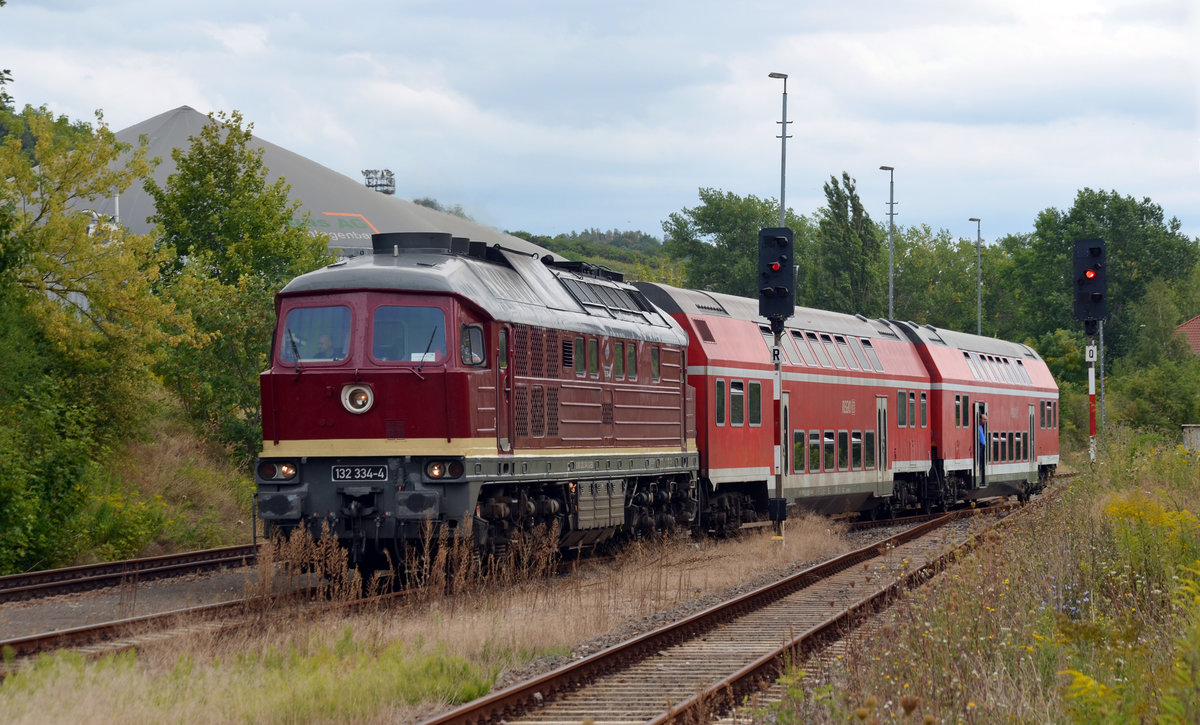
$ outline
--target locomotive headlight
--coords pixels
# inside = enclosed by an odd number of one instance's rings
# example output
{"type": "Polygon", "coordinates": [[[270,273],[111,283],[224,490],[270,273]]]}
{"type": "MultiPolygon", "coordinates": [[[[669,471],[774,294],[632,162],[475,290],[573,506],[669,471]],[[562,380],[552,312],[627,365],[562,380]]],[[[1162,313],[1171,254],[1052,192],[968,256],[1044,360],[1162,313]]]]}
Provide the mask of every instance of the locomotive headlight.
{"type": "Polygon", "coordinates": [[[461,461],[453,460],[451,461],[431,461],[426,464],[425,471],[427,477],[432,479],[451,478],[460,478],[464,472],[464,467],[461,461]]]}
{"type": "Polygon", "coordinates": [[[373,392],[368,386],[355,384],[343,387],[341,397],[344,408],[348,411],[355,414],[361,414],[366,412],[371,409],[374,401],[373,392]]]}
{"type": "Polygon", "coordinates": [[[285,481],[293,479],[297,473],[297,469],[294,463],[286,462],[281,462],[263,461],[259,463],[257,470],[259,478],[270,481],[285,481]]]}

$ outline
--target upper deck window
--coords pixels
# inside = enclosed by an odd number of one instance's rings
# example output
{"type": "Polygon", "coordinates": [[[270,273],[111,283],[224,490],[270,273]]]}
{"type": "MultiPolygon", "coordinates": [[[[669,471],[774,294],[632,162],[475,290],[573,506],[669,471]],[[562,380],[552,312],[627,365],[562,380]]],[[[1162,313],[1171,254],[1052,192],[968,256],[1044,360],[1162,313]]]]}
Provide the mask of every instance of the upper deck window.
{"type": "Polygon", "coordinates": [[[849,343],[854,355],[858,361],[862,369],[869,372],[872,370],[872,365],[867,356],[861,347],[857,338],[849,338],[849,343]]]}
{"type": "Polygon", "coordinates": [[[1024,384],[1031,385],[1032,381],[1025,368],[1022,361],[1016,360],[1015,362],[1017,371],[1024,384]]]}
{"type": "Polygon", "coordinates": [[[971,353],[963,350],[963,355],[975,379],[982,379],[982,376],[971,353]]]}
{"type": "Polygon", "coordinates": [[[821,366],[828,368],[833,366],[833,365],[824,347],[822,346],[815,333],[809,332],[805,332],[810,344],[812,352],[816,355],[821,366]]]}
{"type": "Polygon", "coordinates": [[[816,362],[810,349],[801,332],[797,331],[792,331],[792,337],[798,351],[803,359],[805,364],[811,366],[815,366],[816,362]]]}
{"type": "Polygon", "coordinates": [[[864,338],[860,338],[864,351],[870,360],[873,368],[878,372],[884,372],[884,368],[881,361],[876,353],[870,340],[864,338]]]}
{"type": "Polygon", "coordinates": [[[850,369],[859,370],[859,365],[845,338],[841,336],[835,336],[835,341],[839,350],[845,359],[850,369]]]}
{"type": "MultiPolygon", "coordinates": [[[[760,326],[760,331],[768,350],[768,359],[773,360],[774,338],[774,334],[767,328],[760,326]]],[[[791,359],[792,355],[789,354],[785,343],[786,335],[781,335],[780,342],[780,348],[782,356],[781,363],[791,365],[793,363],[791,359]]]]}
{"type": "Polygon", "coordinates": [[[371,355],[375,360],[385,362],[427,363],[444,361],[446,352],[444,312],[438,307],[380,306],[374,311],[371,335],[371,355]]]}
{"type": "Polygon", "coordinates": [[[820,337],[835,367],[839,369],[846,369],[846,365],[841,355],[835,346],[831,336],[823,333],[820,337]]]}
{"type": "Polygon", "coordinates": [[[281,337],[279,359],[285,363],[305,362],[335,362],[347,358],[351,318],[349,307],[333,306],[294,308],[287,313],[281,337]]]}

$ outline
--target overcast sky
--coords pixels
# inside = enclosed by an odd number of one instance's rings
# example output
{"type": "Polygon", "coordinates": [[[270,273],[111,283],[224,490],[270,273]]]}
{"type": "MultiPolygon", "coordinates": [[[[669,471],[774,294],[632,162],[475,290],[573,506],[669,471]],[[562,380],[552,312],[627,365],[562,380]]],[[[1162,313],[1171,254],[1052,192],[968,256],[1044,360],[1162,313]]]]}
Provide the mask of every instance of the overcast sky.
{"type": "Polygon", "coordinates": [[[787,72],[786,202],[796,213],[811,214],[824,203],[822,183],[847,170],[872,218],[887,224],[888,174],[880,165],[894,166],[897,225],[925,224],[974,240],[979,216],[984,240],[1031,231],[1039,210],[1069,207],[1084,186],[1152,200],[1181,221],[1186,235],[1200,237],[1200,4],[1193,0],[800,0],[781,2],[738,0],[477,1],[429,0],[319,1],[10,0],[0,11],[0,67],[13,71],[12,98],[86,121],[99,108],[114,131],[184,104],[203,112],[239,109],[257,135],[360,181],[362,169],[390,168],[402,198],[432,197],[498,229],[551,235],[586,228],[641,230],[659,237],[668,214],[697,204],[701,186],[778,200],[780,192],[780,122],[783,83],[767,73],[787,72]]]}

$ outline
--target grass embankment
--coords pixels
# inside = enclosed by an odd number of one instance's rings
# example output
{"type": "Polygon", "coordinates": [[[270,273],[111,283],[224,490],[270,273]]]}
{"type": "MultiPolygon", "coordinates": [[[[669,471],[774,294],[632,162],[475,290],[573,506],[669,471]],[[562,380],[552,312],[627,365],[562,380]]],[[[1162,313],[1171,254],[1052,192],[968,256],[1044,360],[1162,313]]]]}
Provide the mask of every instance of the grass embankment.
{"type": "Polygon", "coordinates": [[[762,708],[761,715],[783,724],[856,721],[953,723],[1200,723],[1200,522],[1195,515],[1200,498],[1200,459],[1180,447],[1161,448],[1116,431],[1095,468],[1084,462],[1079,476],[1051,495],[1056,499],[990,536],[959,564],[897,605],[884,631],[859,644],[829,679],[797,669],[789,677],[790,697],[780,705],[762,708]]]}
{"type": "MultiPolygon", "coordinates": [[[[465,575],[473,563],[460,558],[451,576],[427,574],[430,587],[397,608],[358,615],[264,617],[261,630],[221,636],[197,636],[94,662],[64,653],[43,658],[37,666],[0,683],[0,719],[6,723],[109,722],[412,723],[489,691],[501,672],[538,658],[569,655],[578,646],[641,618],[799,562],[828,558],[848,549],[837,525],[816,516],[789,521],[786,541],[780,544],[763,535],[726,542],[677,542],[667,545],[633,546],[615,561],[582,566],[571,576],[546,581],[541,575],[554,559],[535,544],[513,548],[513,565],[488,576],[483,587],[465,575]]],[[[344,561],[335,549],[319,547],[276,552],[282,558],[308,561],[331,573],[329,597],[347,596],[344,561]]],[[[247,583],[247,590],[278,612],[297,612],[274,577],[247,583]]],[[[424,572],[442,572],[440,562],[416,563],[424,572]]],[[[277,572],[269,559],[259,567],[277,572]]]]}
{"type": "Polygon", "coordinates": [[[82,512],[76,531],[64,545],[76,553],[71,563],[88,563],[195,550],[250,542],[253,536],[252,519],[253,476],[231,463],[228,453],[199,437],[175,403],[165,398],[146,434],[125,444],[118,454],[110,457],[95,487],[89,491],[89,503],[82,512]]]}

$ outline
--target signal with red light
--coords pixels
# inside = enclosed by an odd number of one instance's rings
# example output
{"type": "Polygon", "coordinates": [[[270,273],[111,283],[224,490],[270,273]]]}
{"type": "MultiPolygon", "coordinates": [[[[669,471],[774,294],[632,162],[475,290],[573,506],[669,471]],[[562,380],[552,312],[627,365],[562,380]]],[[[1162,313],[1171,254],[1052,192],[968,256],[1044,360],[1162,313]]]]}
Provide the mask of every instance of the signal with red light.
{"type": "Polygon", "coordinates": [[[793,232],[788,227],[762,229],[759,233],[759,272],[757,281],[759,292],[759,314],[769,319],[786,319],[794,314],[795,301],[793,252],[794,244],[793,232]]]}
{"type": "Polygon", "coordinates": [[[1075,242],[1073,259],[1074,299],[1074,315],[1076,319],[1085,322],[1085,331],[1091,336],[1098,321],[1106,319],[1107,313],[1106,264],[1106,249],[1104,239],[1088,239],[1075,242]]]}

